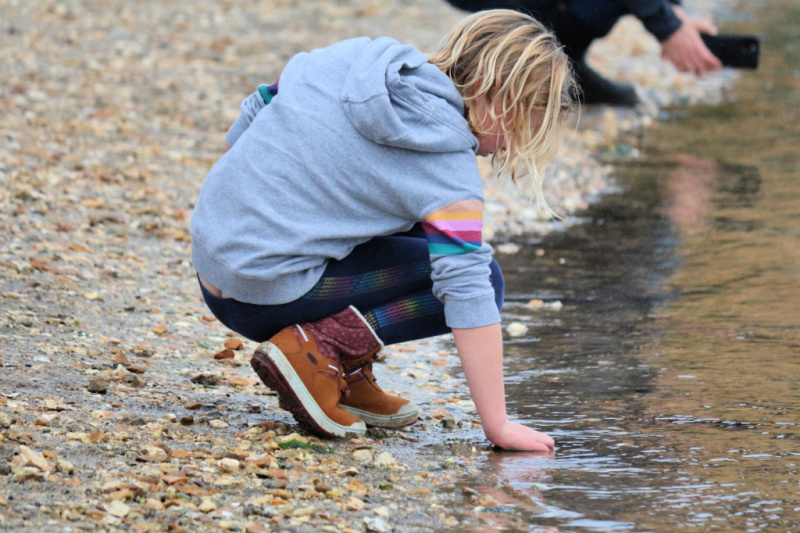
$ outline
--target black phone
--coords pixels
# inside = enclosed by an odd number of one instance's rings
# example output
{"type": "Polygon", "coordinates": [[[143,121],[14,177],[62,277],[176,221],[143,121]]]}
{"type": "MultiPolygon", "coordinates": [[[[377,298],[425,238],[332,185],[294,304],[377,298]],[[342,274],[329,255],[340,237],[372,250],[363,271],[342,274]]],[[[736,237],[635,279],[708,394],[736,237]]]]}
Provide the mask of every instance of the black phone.
{"type": "Polygon", "coordinates": [[[757,69],[759,63],[760,45],[760,40],[757,36],[726,34],[712,35],[702,34],[702,39],[711,52],[718,57],[724,66],[728,67],[748,69],[757,69]]]}

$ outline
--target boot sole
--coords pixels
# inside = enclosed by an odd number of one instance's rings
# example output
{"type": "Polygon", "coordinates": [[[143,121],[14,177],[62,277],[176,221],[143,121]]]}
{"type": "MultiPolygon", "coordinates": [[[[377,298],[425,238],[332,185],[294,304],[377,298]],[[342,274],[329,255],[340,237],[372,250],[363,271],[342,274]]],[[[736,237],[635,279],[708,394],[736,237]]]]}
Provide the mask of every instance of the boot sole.
{"type": "Polygon", "coordinates": [[[257,349],[251,360],[251,365],[263,383],[278,394],[280,407],[290,412],[297,422],[315,433],[328,437],[336,437],[363,436],[367,430],[364,424],[355,424],[351,426],[343,426],[330,419],[322,410],[302,382],[290,363],[279,349],[274,345],[268,342],[264,342],[257,349]]]}
{"type": "Polygon", "coordinates": [[[340,404],[340,406],[346,409],[359,418],[369,427],[394,428],[402,427],[410,425],[417,421],[418,417],[418,410],[408,414],[382,415],[368,412],[340,404]]]}

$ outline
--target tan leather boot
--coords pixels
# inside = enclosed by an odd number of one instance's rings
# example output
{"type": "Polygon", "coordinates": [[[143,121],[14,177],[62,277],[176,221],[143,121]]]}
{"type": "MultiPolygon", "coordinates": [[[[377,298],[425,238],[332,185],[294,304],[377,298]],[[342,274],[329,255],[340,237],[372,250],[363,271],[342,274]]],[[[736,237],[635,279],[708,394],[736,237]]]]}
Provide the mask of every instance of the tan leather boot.
{"type": "Polygon", "coordinates": [[[387,394],[377,385],[372,370],[372,364],[377,358],[380,351],[383,347],[383,343],[363,316],[355,307],[351,306],[337,315],[335,323],[321,324],[316,322],[325,336],[338,339],[338,348],[340,352],[341,362],[350,393],[341,398],[340,405],[357,416],[369,426],[386,427],[401,427],[411,424],[417,420],[419,410],[416,404],[406,399],[387,394]]]}
{"type": "Polygon", "coordinates": [[[338,355],[316,340],[314,333],[314,324],[288,326],[257,348],[250,364],[263,382],[278,394],[280,407],[289,411],[300,424],[325,437],[363,436],[366,430],[365,424],[353,414],[338,405],[343,391],[347,389],[338,355]]]}
{"type": "Polygon", "coordinates": [[[408,400],[387,394],[378,385],[372,372],[372,363],[369,362],[345,375],[350,391],[349,395],[341,399],[340,405],[361,419],[369,426],[392,428],[405,426],[413,423],[417,420],[419,410],[416,404],[408,400]]]}

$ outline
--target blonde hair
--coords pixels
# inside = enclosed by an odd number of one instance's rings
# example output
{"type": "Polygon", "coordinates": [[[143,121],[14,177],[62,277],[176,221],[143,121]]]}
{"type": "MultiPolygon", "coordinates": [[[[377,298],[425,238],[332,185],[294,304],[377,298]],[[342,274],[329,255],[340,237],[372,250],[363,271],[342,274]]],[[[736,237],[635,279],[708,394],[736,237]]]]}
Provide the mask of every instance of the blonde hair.
{"type": "Polygon", "coordinates": [[[477,127],[481,122],[475,103],[482,99],[489,105],[483,106],[490,120],[499,123],[507,140],[506,147],[493,155],[492,162],[496,170],[509,172],[514,183],[522,173],[530,177],[531,192],[539,210],[555,216],[545,201],[542,187],[545,169],[555,158],[562,144],[571,112],[576,105],[572,97],[574,82],[568,58],[554,35],[535,19],[522,13],[509,10],[489,10],[472,14],[456,25],[444,39],[436,53],[429,55],[429,60],[452,79],[464,99],[469,124],[476,135],[486,134],[477,127]],[[530,124],[535,112],[544,117],[540,127],[530,124]],[[495,110],[498,103],[502,112],[498,115],[495,110]]]}

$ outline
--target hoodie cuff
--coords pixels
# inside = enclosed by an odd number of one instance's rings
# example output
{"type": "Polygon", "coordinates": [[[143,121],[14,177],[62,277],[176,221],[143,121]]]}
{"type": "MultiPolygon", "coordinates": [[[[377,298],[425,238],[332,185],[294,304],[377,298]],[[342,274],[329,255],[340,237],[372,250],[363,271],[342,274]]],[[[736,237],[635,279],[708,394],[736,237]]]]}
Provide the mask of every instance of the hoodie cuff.
{"type": "Polygon", "coordinates": [[[444,303],[446,324],[449,328],[466,329],[486,326],[500,322],[500,313],[496,305],[494,292],[478,297],[466,300],[450,299],[446,299],[444,303]]]}

